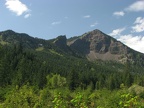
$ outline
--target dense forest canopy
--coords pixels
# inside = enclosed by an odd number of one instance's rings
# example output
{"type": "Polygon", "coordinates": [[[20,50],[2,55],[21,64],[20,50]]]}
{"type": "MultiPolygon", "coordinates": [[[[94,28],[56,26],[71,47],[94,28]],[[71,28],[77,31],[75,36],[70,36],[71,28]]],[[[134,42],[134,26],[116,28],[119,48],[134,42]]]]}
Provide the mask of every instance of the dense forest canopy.
{"type": "Polygon", "coordinates": [[[18,107],[29,108],[43,108],[47,107],[62,108],[106,108],[127,107],[125,108],[134,107],[144,107],[143,103],[144,99],[144,63],[141,58],[141,54],[135,52],[133,56],[137,57],[133,62],[129,58],[126,63],[122,63],[117,61],[109,60],[105,61],[101,60],[90,61],[83,55],[64,44],[61,45],[61,40],[62,42],[66,39],[63,35],[58,38],[53,40],[45,40],[32,38],[25,34],[16,34],[10,31],[0,33],[1,38],[0,39],[0,108],[13,108],[18,107]]]}

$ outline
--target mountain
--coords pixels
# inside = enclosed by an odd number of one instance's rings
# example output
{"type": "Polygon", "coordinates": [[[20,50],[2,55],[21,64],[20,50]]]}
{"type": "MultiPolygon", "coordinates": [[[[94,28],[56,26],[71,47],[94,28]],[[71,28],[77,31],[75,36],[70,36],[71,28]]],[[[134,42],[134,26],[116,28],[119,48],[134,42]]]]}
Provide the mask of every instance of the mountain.
{"type": "Polygon", "coordinates": [[[47,47],[49,46],[50,48],[51,44],[49,42],[43,39],[35,38],[28,35],[24,33],[17,33],[11,30],[5,30],[7,31],[0,32],[0,43],[1,45],[16,44],[21,44],[24,48],[31,49],[35,49],[39,47],[46,46],[44,47],[48,46],[47,47]]]}
{"type": "Polygon", "coordinates": [[[131,49],[122,43],[98,30],[91,31],[80,36],[76,36],[69,39],[67,39],[65,35],[62,35],[50,40],[46,40],[32,37],[24,33],[17,33],[11,30],[0,32],[0,108],[40,108],[56,108],[54,107],[70,108],[83,107],[92,108],[109,106],[111,108],[112,106],[116,108],[126,106],[125,105],[121,106],[124,102],[128,102],[134,98],[137,102],[134,101],[134,103],[140,102],[136,105],[132,103],[135,107],[143,107],[141,103],[143,103],[144,97],[143,93],[144,89],[141,86],[144,86],[144,55],[131,49]],[[129,96],[129,98],[125,98],[125,96],[129,96]],[[132,84],[136,84],[140,86],[137,86],[132,84]],[[78,99],[80,96],[80,100],[78,99]]]}
{"type": "Polygon", "coordinates": [[[71,52],[69,51],[68,50],[69,46],[68,48],[65,44],[66,44],[66,36],[65,38],[65,42],[64,42],[62,37],[61,39],[61,36],[55,39],[51,40],[46,40],[35,37],[32,37],[27,34],[23,33],[17,33],[11,30],[5,30],[7,31],[0,32],[0,44],[3,46],[7,45],[8,46],[21,45],[23,49],[31,51],[35,53],[38,53],[38,55],[41,55],[45,58],[43,59],[47,58],[48,54],[55,55],[69,54],[69,56],[71,52]],[[45,56],[45,57],[43,56],[44,54],[45,56]]]}
{"type": "MultiPolygon", "coordinates": [[[[71,94],[80,90],[79,94],[85,90],[87,95],[92,91],[106,89],[110,90],[114,90],[126,88],[132,86],[132,84],[137,84],[144,87],[144,55],[131,49],[122,43],[98,30],[91,31],[84,34],[80,36],[77,36],[67,39],[65,35],[62,35],[50,40],[45,40],[30,36],[24,33],[17,33],[11,30],[9,30],[0,32],[0,107],[12,107],[16,108],[20,106],[24,103],[24,107],[30,103],[29,107],[42,107],[41,105],[48,107],[48,102],[54,102],[51,100],[55,100],[54,94],[61,92],[71,94]],[[34,100],[30,97],[36,97],[30,94],[35,92],[37,96],[36,102],[38,106],[33,106],[34,100]],[[16,103],[17,100],[16,106],[13,106],[13,103],[16,103]],[[34,91],[31,91],[30,87],[32,87],[34,91]],[[28,93],[26,98],[24,93],[28,93]],[[22,103],[18,103],[20,98],[22,103]],[[45,102],[40,102],[41,100],[45,100],[45,102]],[[66,92],[70,90],[72,92],[66,92]],[[27,100],[25,102],[22,100],[27,100]],[[44,98],[47,97],[48,99],[44,98]],[[37,100],[40,99],[40,101],[37,100]]],[[[72,100],[71,96],[67,96],[66,100],[72,100]]],[[[98,97],[88,96],[94,99],[98,97]]],[[[52,106],[55,103],[51,103],[52,106]]]]}
{"type": "Polygon", "coordinates": [[[58,36],[57,38],[49,40],[46,40],[32,37],[24,33],[17,33],[11,30],[0,32],[0,43],[1,45],[20,44],[26,49],[42,52],[60,55],[66,55],[70,56],[86,58],[90,61],[100,60],[107,61],[116,61],[124,63],[125,62],[129,61],[133,63],[138,62],[136,61],[140,62],[144,60],[144,54],[143,54],[139,52],[135,51],[122,43],[111,37],[101,31],[96,29],[96,30],[91,31],[84,34],[80,36],[74,37],[67,39],[65,35],[58,36]]]}
{"type": "Polygon", "coordinates": [[[144,55],[142,53],[135,51],[122,43],[111,37],[107,35],[99,30],[98,31],[97,29],[90,32],[86,33],[81,36],[69,39],[68,40],[68,44],[70,47],[72,49],[86,56],[88,60],[92,61],[95,60],[99,59],[102,60],[111,60],[123,62],[129,61],[128,60],[132,62],[136,61],[136,59],[140,59],[144,60],[144,55]]]}

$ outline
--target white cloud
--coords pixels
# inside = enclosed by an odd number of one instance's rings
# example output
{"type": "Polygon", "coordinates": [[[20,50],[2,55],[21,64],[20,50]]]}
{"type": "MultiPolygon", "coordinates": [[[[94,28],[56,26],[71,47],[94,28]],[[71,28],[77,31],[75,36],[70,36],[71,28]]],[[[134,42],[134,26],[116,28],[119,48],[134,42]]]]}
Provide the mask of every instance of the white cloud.
{"type": "Polygon", "coordinates": [[[92,16],[89,15],[87,15],[82,17],[86,18],[90,18],[92,16]]]}
{"type": "Polygon", "coordinates": [[[131,34],[127,34],[129,35],[124,35],[119,37],[118,40],[122,42],[131,48],[137,51],[144,53],[144,36],[134,36],[131,34]]]}
{"type": "MultiPolygon", "coordinates": [[[[31,14],[29,13],[30,11],[27,6],[20,1],[18,0],[6,0],[5,7],[6,5],[6,9],[7,8],[11,11],[15,13],[16,13],[17,16],[19,16],[25,13],[31,14]]],[[[27,16],[28,16],[28,15],[27,14],[27,16]]],[[[30,15],[29,14],[29,16],[30,16],[30,15]]]]}
{"type": "Polygon", "coordinates": [[[26,18],[27,18],[31,16],[31,14],[27,14],[23,17],[26,18]]]}
{"type": "Polygon", "coordinates": [[[129,6],[129,7],[124,10],[129,11],[135,12],[144,11],[144,0],[141,0],[137,1],[129,6]]]}
{"type": "Polygon", "coordinates": [[[118,16],[124,16],[126,14],[122,11],[118,11],[120,12],[114,12],[113,15],[118,16]]]}
{"type": "Polygon", "coordinates": [[[61,21],[57,21],[50,24],[55,25],[61,24],[61,21]]]}
{"type": "Polygon", "coordinates": [[[135,23],[134,21],[135,26],[132,27],[132,32],[143,32],[144,30],[144,18],[140,17],[137,17],[135,23]]]}
{"type": "Polygon", "coordinates": [[[116,29],[112,31],[113,32],[108,35],[112,36],[117,36],[121,35],[121,33],[127,28],[123,27],[125,28],[116,29]]]}
{"type": "Polygon", "coordinates": [[[94,27],[99,24],[96,22],[92,24],[91,23],[90,27],[94,27]]]}

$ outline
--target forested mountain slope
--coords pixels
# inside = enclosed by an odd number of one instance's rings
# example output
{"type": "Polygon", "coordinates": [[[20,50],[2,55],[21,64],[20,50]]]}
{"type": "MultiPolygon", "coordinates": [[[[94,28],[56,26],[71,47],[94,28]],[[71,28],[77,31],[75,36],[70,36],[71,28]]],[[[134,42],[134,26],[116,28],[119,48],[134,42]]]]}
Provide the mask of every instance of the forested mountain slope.
{"type": "Polygon", "coordinates": [[[75,56],[84,57],[91,61],[98,60],[102,60],[106,61],[108,60],[117,61],[123,63],[129,61],[132,63],[142,62],[144,59],[144,54],[141,53],[133,50],[122,43],[111,37],[96,29],[96,30],[91,31],[86,33],[81,36],[73,37],[69,39],[66,38],[66,36],[58,36],[57,38],[49,40],[47,40],[31,37],[29,35],[22,33],[15,33],[14,31],[10,30],[5,31],[0,33],[0,43],[3,45],[12,44],[21,44],[25,49],[29,49],[33,50],[40,51],[54,52],[75,56]]]}
{"type": "MultiPolygon", "coordinates": [[[[14,79],[17,79],[15,82],[16,84],[24,82],[38,83],[35,85],[42,86],[46,83],[42,81],[46,81],[46,75],[50,73],[58,73],[63,76],[72,75],[69,73],[73,72],[80,75],[85,75],[85,77],[90,77],[92,74],[97,74],[98,72],[101,74],[105,73],[105,75],[112,72],[118,74],[117,72],[124,72],[129,70],[130,73],[143,73],[144,58],[144,54],[135,51],[131,49],[115,39],[109,36],[98,30],[96,30],[86,33],[81,36],[79,36],[68,39],[64,36],[59,36],[55,39],[47,40],[35,38],[23,33],[17,33],[11,30],[0,32],[1,60],[0,58],[1,64],[1,75],[6,77],[1,77],[1,81],[2,85],[6,82],[12,84],[14,79]],[[35,79],[37,75],[40,78],[35,79]],[[21,77],[19,79],[16,78],[21,77]],[[124,64],[129,64],[127,65],[124,64]]],[[[98,78],[94,75],[94,78],[85,78],[85,80],[88,80],[86,85],[88,85],[92,80],[95,85],[98,78]]]]}
{"type": "MultiPolygon", "coordinates": [[[[79,91],[90,97],[91,101],[88,101],[86,96],[85,99],[85,102],[78,102],[90,107],[91,106],[97,107],[102,105],[99,100],[100,98],[101,92],[95,92],[95,90],[116,90],[121,88],[125,89],[135,84],[142,86],[144,86],[144,79],[143,54],[142,54],[131,49],[107,35],[98,30],[96,30],[87,33],[81,36],[75,37],[70,39],[66,39],[66,36],[59,36],[55,39],[47,40],[31,37],[29,35],[21,33],[17,33],[11,30],[0,32],[0,107],[4,108],[9,107],[13,105],[13,108],[23,105],[23,107],[33,107],[37,105],[36,108],[43,107],[54,107],[57,102],[55,95],[57,94],[61,96],[58,92],[67,91],[66,95],[63,94],[64,97],[60,99],[67,99],[61,101],[69,103],[66,104],[68,108],[75,108],[76,104],[72,102],[73,98],[75,100],[79,94],[77,96],[74,91],[79,91]],[[110,55],[108,57],[112,56],[116,59],[107,58],[108,52],[110,55]],[[125,62],[120,61],[125,58],[126,58],[125,62]],[[121,60],[118,58],[122,56],[121,60]],[[94,96],[92,93],[92,92],[96,94],[94,96]],[[49,105],[46,105],[48,101],[49,105]],[[95,56],[90,56],[93,54],[95,56]],[[85,90],[88,91],[88,92],[83,91],[85,90]],[[100,104],[95,104],[98,102],[100,104]],[[95,100],[98,99],[98,101],[95,100]]],[[[121,95],[117,94],[119,96],[121,95]]]]}

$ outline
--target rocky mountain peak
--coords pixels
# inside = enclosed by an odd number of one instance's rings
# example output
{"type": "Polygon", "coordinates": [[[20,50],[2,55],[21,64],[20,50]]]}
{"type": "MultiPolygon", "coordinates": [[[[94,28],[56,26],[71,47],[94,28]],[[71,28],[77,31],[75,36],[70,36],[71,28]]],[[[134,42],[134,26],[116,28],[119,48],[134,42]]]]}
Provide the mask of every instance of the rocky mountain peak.
{"type": "Polygon", "coordinates": [[[65,35],[58,36],[57,38],[50,40],[46,40],[35,38],[23,33],[17,33],[11,30],[0,32],[0,45],[8,45],[17,44],[21,43],[24,48],[31,49],[36,49],[40,46],[47,49],[50,48],[63,53],[73,55],[77,55],[82,57],[86,57],[91,61],[99,59],[102,60],[111,60],[123,62],[128,60],[133,61],[135,61],[138,57],[140,61],[141,60],[144,60],[144,55],[131,49],[122,43],[118,41],[112,37],[107,35],[101,31],[97,29],[92,31],[83,34],[83,35],[70,38],[71,39],[67,39],[65,35]]]}
{"type": "Polygon", "coordinates": [[[88,32],[84,34],[83,34],[81,38],[84,39],[91,41],[92,40],[96,38],[104,38],[104,34],[99,30],[95,29],[97,30],[90,31],[92,32],[88,32]]]}
{"type": "Polygon", "coordinates": [[[55,39],[54,39],[53,43],[62,50],[66,52],[70,52],[70,50],[67,44],[67,39],[65,35],[61,35],[59,36],[55,39]]]}
{"type": "Polygon", "coordinates": [[[54,42],[57,46],[66,45],[66,43],[67,39],[65,35],[60,35],[62,36],[58,36],[55,40],[54,42]]]}
{"type": "Polygon", "coordinates": [[[77,38],[75,40],[69,41],[68,45],[73,49],[83,54],[90,60],[100,59],[103,60],[109,60],[124,61],[124,60],[126,61],[128,57],[131,54],[129,53],[134,51],[128,47],[115,39],[112,37],[108,35],[107,35],[99,30],[97,29],[95,30],[94,30],[90,32],[88,32],[77,38]]]}

